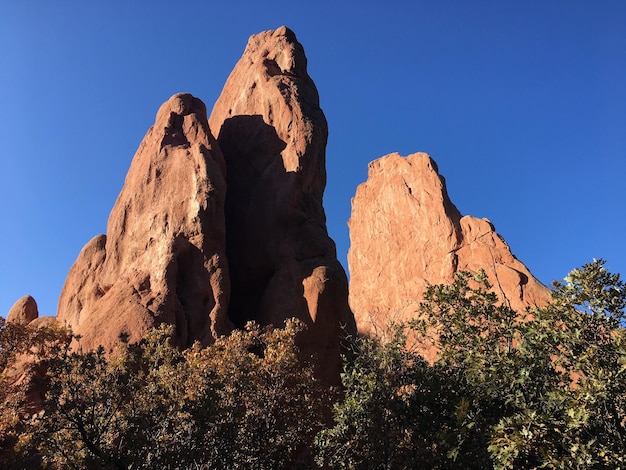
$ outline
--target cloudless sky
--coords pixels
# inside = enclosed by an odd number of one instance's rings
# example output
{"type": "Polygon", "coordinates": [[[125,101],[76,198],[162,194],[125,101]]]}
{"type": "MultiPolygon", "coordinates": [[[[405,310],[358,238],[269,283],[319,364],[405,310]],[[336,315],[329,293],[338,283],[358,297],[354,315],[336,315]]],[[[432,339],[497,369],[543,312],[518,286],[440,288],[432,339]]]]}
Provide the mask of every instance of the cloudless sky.
{"type": "Polygon", "coordinates": [[[624,193],[626,172],[626,2],[620,0],[418,1],[219,2],[215,1],[68,1],[0,0],[0,315],[5,316],[16,299],[28,293],[37,299],[41,315],[55,315],[58,297],[70,267],[87,240],[106,231],[107,220],[135,152],[161,104],[176,92],[187,91],[202,99],[210,110],[251,34],[285,25],[293,29],[307,54],[310,74],[316,83],[330,128],[327,156],[328,184],[324,200],[329,230],[344,266],[350,238],[346,224],[357,185],[366,180],[368,162],[396,150],[404,155],[419,151],[430,153],[446,179],[450,197],[462,213],[490,219],[515,253],[544,284],[563,277],[573,268],[602,256],[611,270],[626,275],[626,214],[624,193]]]}

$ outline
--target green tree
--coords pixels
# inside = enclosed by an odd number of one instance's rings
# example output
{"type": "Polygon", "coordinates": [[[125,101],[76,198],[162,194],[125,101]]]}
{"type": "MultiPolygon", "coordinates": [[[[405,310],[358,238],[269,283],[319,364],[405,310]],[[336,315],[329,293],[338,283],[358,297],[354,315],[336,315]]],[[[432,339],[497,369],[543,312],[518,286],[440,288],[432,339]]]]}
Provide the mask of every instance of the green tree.
{"type": "Polygon", "coordinates": [[[552,303],[535,311],[533,321],[519,325],[523,340],[517,348],[520,356],[529,362],[539,356],[532,351],[541,351],[545,369],[533,380],[528,382],[525,388],[527,403],[523,403],[494,427],[490,449],[498,468],[516,468],[520,461],[531,459],[548,468],[624,468],[626,464],[625,452],[626,446],[626,332],[624,328],[626,297],[626,289],[618,274],[611,274],[605,269],[603,260],[596,260],[569,274],[563,282],[555,282],[552,303]],[[528,390],[540,390],[541,380],[549,383],[541,395],[529,395],[528,390]]]}
{"type": "Polygon", "coordinates": [[[328,465],[332,468],[350,469],[399,468],[410,468],[407,452],[407,440],[405,434],[408,407],[407,399],[411,393],[410,388],[404,390],[402,385],[412,383],[407,376],[411,371],[409,358],[404,348],[404,338],[400,330],[396,330],[391,341],[384,343],[374,339],[358,338],[353,341],[353,361],[346,361],[341,377],[344,388],[342,400],[333,406],[334,426],[319,433],[316,439],[317,461],[320,466],[328,465]]]}
{"type": "Polygon", "coordinates": [[[229,337],[219,338],[212,347],[197,351],[204,367],[214,373],[221,386],[218,391],[220,408],[214,431],[206,436],[203,445],[220,451],[207,462],[208,468],[255,469],[273,469],[307,467],[312,464],[310,451],[313,439],[322,426],[325,411],[329,405],[330,391],[324,388],[315,377],[313,366],[303,363],[296,345],[296,335],[302,331],[304,325],[296,320],[288,320],[284,329],[263,328],[253,323],[247,324],[245,330],[233,332],[229,337]]]}
{"type": "Polygon", "coordinates": [[[282,329],[262,328],[252,323],[206,348],[197,345],[183,352],[169,343],[174,327],[163,326],[148,333],[143,341],[132,345],[121,340],[118,352],[106,355],[102,349],[85,352],[71,350],[70,342],[39,359],[46,371],[38,385],[45,392],[41,412],[34,415],[19,433],[18,453],[22,459],[38,455],[46,468],[100,468],[104,469],[157,468],[168,469],[207,468],[294,468],[311,464],[310,443],[321,427],[326,394],[315,378],[312,367],[302,361],[294,338],[303,328],[301,323],[290,319],[282,329]]]}
{"type": "Polygon", "coordinates": [[[453,284],[433,286],[428,290],[416,319],[407,326],[422,341],[431,341],[439,352],[434,364],[427,364],[420,355],[405,349],[402,333],[386,344],[371,340],[361,340],[357,358],[347,363],[342,377],[345,395],[334,407],[334,426],[320,433],[316,442],[318,461],[334,468],[477,468],[585,468],[624,468],[626,433],[626,338],[624,330],[626,291],[618,275],[606,271],[603,260],[593,261],[554,285],[552,302],[548,306],[518,313],[498,301],[484,273],[459,272],[453,284]]]}
{"type": "Polygon", "coordinates": [[[42,397],[36,383],[35,378],[45,373],[38,359],[54,355],[64,348],[71,341],[71,336],[64,328],[49,326],[34,328],[20,323],[8,322],[0,316],[0,468],[19,468],[23,466],[34,468],[40,463],[37,454],[22,455],[18,461],[15,451],[16,446],[39,410],[38,404],[42,397]]]}

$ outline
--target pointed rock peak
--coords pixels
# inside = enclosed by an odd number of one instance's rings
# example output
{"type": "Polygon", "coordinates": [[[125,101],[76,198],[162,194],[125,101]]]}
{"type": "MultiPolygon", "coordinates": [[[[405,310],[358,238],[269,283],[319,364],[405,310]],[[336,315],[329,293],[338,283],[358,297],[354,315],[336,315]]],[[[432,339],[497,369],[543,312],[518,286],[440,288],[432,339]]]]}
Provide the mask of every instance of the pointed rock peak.
{"type": "Polygon", "coordinates": [[[222,154],[208,126],[206,108],[202,101],[188,94],[176,94],[160,107],[154,124],[146,135],[133,159],[122,189],[109,217],[106,236],[97,236],[85,246],[70,271],[59,300],[58,319],[82,336],[81,343],[86,349],[100,345],[110,347],[116,343],[121,332],[129,333],[131,341],[139,340],[148,329],[161,323],[176,325],[175,337],[179,345],[186,346],[197,340],[206,345],[218,336],[229,332],[231,327],[226,314],[230,289],[225,251],[224,199],[226,195],[225,166],[222,154]]]}
{"type": "Polygon", "coordinates": [[[210,128],[218,134],[218,141],[227,160],[233,160],[235,154],[242,156],[255,154],[252,163],[257,173],[277,163],[275,157],[280,156],[283,168],[288,172],[299,172],[306,175],[305,184],[315,185],[316,198],[321,199],[326,180],[325,165],[325,148],[328,132],[326,119],[319,105],[319,96],[313,80],[309,76],[306,69],[307,60],[302,46],[291,31],[284,27],[274,31],[268,31],[252,36],[242,56],[231,73],[214,107],[209,120],[210,128]]]}
{"type": "MultiPolygon", "coordinates": [[[[214,147],[215,140],[208,126],[207,110],[205,104],[199,99],[187,93],[180,93],[174,95],[159,108],[152,131],[156,135],[160,136],[160,148],[181,146],[190,147],[194,142],[199,143],[206,148],[214,147]]],[[[215,148],[215,157],[222,170],[226,171],[220,154],[215,148]]]]}
{"type": "Polygon", "coordinates": [[[157,113],[156,122],[159,123],[164,118],[168,118],[172,113],[177,115],[184,116],[191,114],[198,114],[206,119],[207,111],[205,104],[199,99],[187,93],[178,93],[169,98],[160,108],[157,113]]]}
{"type": "Polygon", "coordinates": [[[261,61],[266,69],[266,73],[270,76],[282,74],[288,74],[298,76],[306,76],[307,60],[302,46],[297,40],[295,33],[284,25],[277,29],[267,31],[251,36],[249,40],[245,51],[243,57],[252,62],[256,62],[261,61]]]}
{"type": "MultiPolygon", "coordinates": [[[[353,206],[358,205],[357,212],[361,210],[363,203],[373,197],[372,204],[379,204],[371,193],[379,194],[386,200],[402,200],[405,206],[391,210],[400,218],[403,210],[415,217],[419,217],[424,225],[432,225],[432,230],[437,231],[439,238],[452,239],[457,244],[462,236],[458,222],[461,218],[461,214],[449,198],[444,177],[438,173],[438,165],[427,153],[419,152],[405,157],[396,152],[370,162],[368,166],[368,181],[357,188],[356,200],[353,200],[353,206]],[[439,223],[441,208],[448,223],[439,223]]],[[[358,223],[354,209],[349,225],[358,223]]]]}
{"type": "Polygon", "coordinates": [[[295,33],[291,29],[284,25],[277,28],[277,29],[273,31],[273,36],[277,37],[284,36],[288,38],[291,42],[297,42],[295,33]]]}
{"type": "Polygon", "coordinates": [[[347,301],[347,280],[341,264],[337,260],[334,242],[328,236],[322,200],[326,182],[325,153],[328,131],[326,119],[319,105],[319,97],[314,83],[308,75],[304,50],[290,30],[283,27],[252,36],[243,54],[230,75],[212,111],[208,124],[218,133],[218,142],[226,161],[228,190],[225,207],[228,257],[232,292],[229,315],[234,323],[241,326],[250,319],[265,324],[280,325],[285,319],[296,316],[308,325],[306,345],[301,345],[307,353],[316,352],[331,376],[339,377],[339,326],[354,323],[347,301]]]}
{"type": "Polygon", "coordinates": [[[438,174],[437,164],[426,154],[418,153],[404,157],[394,153],[370,163],[367,181],[359,186],[352,202],[352,213],[349,223],[351,244],[348,255],[350,274],[350,304],[361,332],[368,334],[384,331],[393,322],[409,320],[415,316],[426,289],[429,285],[452,282],[457,271],[484,269],[500,299],[521,312],[528,306],[544,304],[549,300],[549,292],[511,252],[510,248],[496,232],[490,221],[462,215],[448,197],[444,178],[438,174]]]}

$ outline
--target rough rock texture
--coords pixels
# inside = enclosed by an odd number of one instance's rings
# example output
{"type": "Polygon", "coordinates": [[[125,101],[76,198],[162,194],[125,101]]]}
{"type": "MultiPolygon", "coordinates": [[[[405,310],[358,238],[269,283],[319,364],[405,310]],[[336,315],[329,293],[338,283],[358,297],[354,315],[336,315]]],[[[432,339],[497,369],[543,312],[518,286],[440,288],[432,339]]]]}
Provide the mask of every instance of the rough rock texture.
{"type": "Polygon", "coordinates": [[[522,263],[513,256],[508,245],[495,231],[494,226],[487,220],[461,215],[448,197],[443,177],[438,174],[436,163],[426,153],[416,153],[405,158],[397,154],[388,155],[370,163],[367,181],[359,186],[352,202],[352,214],[349,222],[351,243],[348,255],[350,275],[350,305],[354,313],[359,331],[365,334],[383,334],[390,322],[414,318],[427,285],[452,282],[456,271],[485,269],[496,294],[514,309],[522,310],[526,307],[546,303],[549,298],[548,289],[536,279],[522,263]]]}
{"type": "Polygon", "coordinates": [[[183,347],[197,340],[207,345],[218,335],[228,333],[232,327],[227,317],[227,307],[230,293],[224,231],[225,167],[223,157],[209,129],[204,103],[188,94],[177,94],[162,105],[157,114],[155,123],[143,140],[133,160],[121,192],[110,215],[106,235],[98,235],[84,247],[70,271],[60,297],[57,318],[82,336],[81,345],[87,349],[101,344],[108,348],[116,343],[121,332],[129,333],[131,341],[139,340],[147,329],[164,322],[176,325],[176,340],[183,347]]]}
{"type": "Polygon", "coordinates": [[[229,310],[230,317],[239,327],[249,320],[279,326],[288,317],[298,317],[309,326],[301,345],[306,350],[327,356],[329,363],[338,363],[339,324],[353,325],[353,318],[347,303],[347,282],[344,270],[337,260],[335,245],[327,233],[322,198],[326,182],[325,149],[328,132],[326,119],[320,107],[317,90],[307,71],[307,61],[302,47],[288,28],[281,28],[251,36],[242,57],[229,77],[210,117],[210,128],[219,133],[218,140],[226,161],[228,189],[226,203],[227,250],[231,275],[232,298],[229,310]]]}
{"type": "Polygon", "coordinates": [[[37,304],[33,296],[27,295],[20,298],[10,309],[7,316],[7,322],[12,322],[26,324],[28,324],[39,317],[37,304]]]}

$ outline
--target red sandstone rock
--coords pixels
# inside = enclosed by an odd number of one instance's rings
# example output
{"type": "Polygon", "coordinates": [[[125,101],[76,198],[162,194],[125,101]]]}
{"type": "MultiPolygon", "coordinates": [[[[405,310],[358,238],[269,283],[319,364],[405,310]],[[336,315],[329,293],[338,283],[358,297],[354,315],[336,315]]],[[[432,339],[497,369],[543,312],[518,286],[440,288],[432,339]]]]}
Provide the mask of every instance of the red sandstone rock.
{"type": "Polygon", "coordinates": [[[449,199],[443,177],[439,175],[436,164],[427,154],[419,153],[404,157],[394,153],[370,163],[367,181],[359,186],[352,202],[352,214],[349,222],[351,243],[348,255],[350,274],[350,305],[354,313],[359,331],[366,334],[382,334],[391,322],[414,319],[427,285],[452,282],[457,271],[485,269],[496,294],[514,309],[522,311],[528,306],[544,304],[549,300],[549,292],[511,252],[509,247],[487,219],[479,219],[469,216],[463,217],[449,199]]]}
{"type": "Polygon", "coordinates": [[[177,342],[184,347],[196,340],[208,345],[216,336],[230,332],[231,327],[226,311],[230,292],[225,248],[224,217],[223,207],[226,189],[224,160],[208,126],[205,106],[199,99],[187,94],[178,94],[169,99],[158,111],[155,124],[148,132],[134,157],[122,190],[109,217],[106,235],[97,236],[84,247],[70,271],[59,300],[58,320],[82,336],[81,345],[86,348],[102,345],[110,347],[117,342],[120,332],[129,333],[131,341],[140,340],[147,329],[164,322],[175,325],[177,342]]]}
{"type": "Polygon", "coordinates": [[[38,318],[38,307],[34,297],[27,295],[16,301],[9,311],[7,317],[7,322],[11,322],[27,324],[38,318]]]}
{"type": "Polygon", "coordinates": [[[232,294],[229,315],[241,327],[248,319],[280,326],[286,318],[297,316],[310,327],[302,337],[304,349],[327,357],[319,362],[338,364],[340,324],[351,324],[352,316],[347,303],[347,280],[342,267],[337,260],[335,246],[327,233],[322,198],[326,182],[325,152],[328,130],[315,85],[307,73],[307,59],[293,32],[283,27],[251,36],[243,55],[230,75],[209,119],[210,127],[219,134],[218,141],[226,160],[228,189],[226,203],[227,245],[232,284],[232,294]]]}

